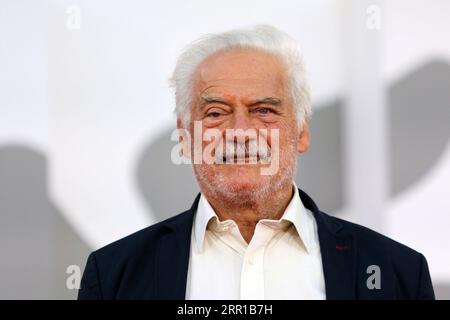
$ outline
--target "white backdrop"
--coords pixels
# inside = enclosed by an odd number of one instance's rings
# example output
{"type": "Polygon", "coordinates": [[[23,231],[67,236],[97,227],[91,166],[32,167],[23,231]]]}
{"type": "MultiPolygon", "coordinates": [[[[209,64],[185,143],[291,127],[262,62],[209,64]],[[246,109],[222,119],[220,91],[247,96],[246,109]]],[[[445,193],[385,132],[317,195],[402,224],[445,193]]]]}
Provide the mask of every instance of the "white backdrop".
{"type": "MultiPolygon", "coordinates": [[[[356,72],[347,56],[349,47],[362,48],[357,38],[369,32],[364,24],[351,30],[355,37],[348,37],[348,19],[363,14],[357,22],[366,20],[365,6],[375,3],[381,10],[381,29],[374,31],[379,42],[374,45],[380,90],[387,90],[390,84],[400,79],[419,66],[435,58],[450,63],[450,43],[447,39],[450,28],[450,1],[398,0],[387,3],[377,1],[360,3],[328,0],[229,1],[225,2],[175,0],[155,2],[144,1],[72,0],[31,1],[1,0],[0,21],[0,147],[10,145],[24,145],[42,152],[49,160],[49,190],[52,201],[60,208],[60,212],[82,239],[95,249],[158,221],[141,196],[135,180],[138,158],[147,145],[174,125],[174,101],[168,82],[178,54],[186,44],[204,34],[257,23],[271,24],[288,32],[299,41],[302,46],[309,76],[315,110],[338,98],[346,97],[351,101],[365,103],[349,86],[349,72],[356,72]]],[[[447,145],[434,165],[413,185],[396,197],[381,196],[382,201],[372,209],[362,212],[350,200],[343,208],[331,213],[373,228],[421,252],[427,257],[434,283],[450,283],[450,237],[447,231],[450,227],[450,145],[447,138],[447,145]]],[[[368,174],[364,193],[386,195],[385,181],[373,187],[368,174]]],[[[361,149],[345,147],[345,159],[358,159],[361,149]]],[[[359,177],[347,169],[350,183],[359,177]]],[[[370,111],[378,111],[376,103],[361,122],[370,119],[370,111]]],[[[385,169],[383,164],[374,161],[371,166],[385,169]]],[[[354,141],[349,145],[362,146],[364,141],[354,141]]],[[[381,160],[385,158],[388,149],[383,147],[381,160]]],[[[390,108],[383,99],[380,108],[390,108]]],[[[377,152],[371,146],[367,145],[367,152],[377,152]]],[[[167,202],[176,195],[167,194],[167,202]]],[[[381,117],[383,128],[387,119],[381,117]]]]}

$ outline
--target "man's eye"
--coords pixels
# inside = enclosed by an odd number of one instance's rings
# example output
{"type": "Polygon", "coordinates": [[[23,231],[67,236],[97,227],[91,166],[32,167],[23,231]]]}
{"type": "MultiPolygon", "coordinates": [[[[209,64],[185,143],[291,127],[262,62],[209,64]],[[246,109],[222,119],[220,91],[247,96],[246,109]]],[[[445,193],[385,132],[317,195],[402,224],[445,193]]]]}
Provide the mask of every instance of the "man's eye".
{"type": "Polygon", "coordinates": [[[263,114],[267,114],[271,111],[267,108],[261,108],[257,110],[258,113],[263,114]]]}
{"type": "Polygon", "coordinates": [[[212,112],[208,114],[209,117],[213,117],[216,118],[222,115],[218,112],[212,112]]]}

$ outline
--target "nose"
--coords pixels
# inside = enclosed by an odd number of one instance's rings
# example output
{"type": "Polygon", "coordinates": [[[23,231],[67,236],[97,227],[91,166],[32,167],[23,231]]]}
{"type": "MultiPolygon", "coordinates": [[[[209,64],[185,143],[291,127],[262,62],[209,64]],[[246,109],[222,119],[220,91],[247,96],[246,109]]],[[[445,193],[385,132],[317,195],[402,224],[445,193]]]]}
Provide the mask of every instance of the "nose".
{"type": "Polygon", "coordinates": [[[252,120],[249,113],[247,109],[241,108],[243,109],[236,110],[233,115],[232,124],[231,124],[233,129],[240,129],[244,130],[244,131],[248,129],[253,128],[254,124],[253,125],[252,120]]]}
{"type": "Polygon", "coordinates": [[[229,128],[232,129],[234,139],[243,138],[245,142],[246,141],[249,140],[248,133],[247,135],[249,129],[255,129],[250,116],[247,110],[240,109],[235,112],[234,112],[231,125],[229,128]]]}

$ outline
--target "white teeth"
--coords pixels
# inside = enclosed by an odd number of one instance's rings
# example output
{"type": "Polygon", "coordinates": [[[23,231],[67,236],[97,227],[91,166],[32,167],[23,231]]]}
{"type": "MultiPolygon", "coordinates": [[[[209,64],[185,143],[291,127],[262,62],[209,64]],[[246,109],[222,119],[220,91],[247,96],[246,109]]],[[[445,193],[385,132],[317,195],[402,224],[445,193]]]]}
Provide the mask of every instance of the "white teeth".
{"type": "Polygon", "coordinates": [[[222,160],[223,163],[244,163],[249,164],[261,162],[268,161],[269,158],[265,157],[254,156],[252,157],[241,157],[237,158],[237,157],[230,156],[228,157],[224,157],[222,160]]]}
{"type": "Polygon", "coordinates": [[[249,164],[261,162],[267,162],[270,158],[271,152],[270,148],[267,144],[259,146],[255,139],[245,143],[235,143],[235,142],[223,144],[223,149],[221,153],[216,153],[216,163],[249,163],[249,164]]]}

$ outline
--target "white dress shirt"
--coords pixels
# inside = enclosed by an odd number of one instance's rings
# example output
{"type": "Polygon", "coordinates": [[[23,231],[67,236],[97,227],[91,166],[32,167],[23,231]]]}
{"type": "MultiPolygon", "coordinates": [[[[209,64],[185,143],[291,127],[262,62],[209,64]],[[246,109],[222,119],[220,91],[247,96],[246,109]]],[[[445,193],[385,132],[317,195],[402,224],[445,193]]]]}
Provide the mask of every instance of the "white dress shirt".
{"type": "Polygon", "coordinates": [[[236,223],[232,220],[220,221],[208,201],[202,194],[195,214],[192,233],[186,295],[186,299],[296,299],[325,299],[325,285],[316,222],[311,211],[305,208],[300,198],[297,187],[294,182],[295,193],[280,220],[262,219],[257,223],[254,234],[249,244],[243,238],[236,223]]]}

